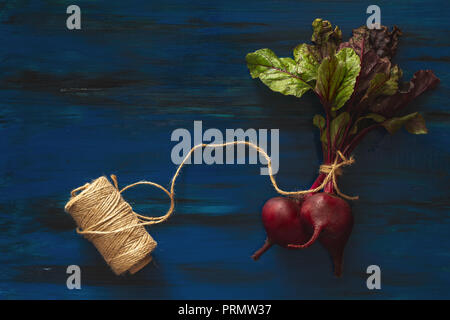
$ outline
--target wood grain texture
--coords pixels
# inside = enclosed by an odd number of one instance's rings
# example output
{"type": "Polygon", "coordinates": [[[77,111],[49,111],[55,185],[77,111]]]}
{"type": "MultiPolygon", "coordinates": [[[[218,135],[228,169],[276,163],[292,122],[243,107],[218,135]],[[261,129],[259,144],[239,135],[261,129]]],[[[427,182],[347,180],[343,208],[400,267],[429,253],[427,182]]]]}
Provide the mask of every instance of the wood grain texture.
{"type": "MultiPolygon", "coordinates": [[[[190,298],[305,299],[450,298],[449,184],[450,142],[449,84],[450,30],[449,1],[377,1],[382,11],[382,23],[390,26],[397,24],[404,32],[396,60],[408,78],[418,69],[433,69],[441,80],[439,88],[416,101],[410,110],[422,110],[431,132],[425,136],[413,136],[403,132],[391,137],[382,131],[373,133],[356,151],[356,164],[346,170],[340,186],[343,191],[361,196],[353,205],[356,224],[345,257],[344,278],[335,280],[327,253],[318,244],[303,252],[274,248],[256,263],[249,257],[264,241],[264,233],[260,220],[260,209],[266,200],[275,195],[266,177],[259,175],[258,165],[191,166],[184,169],[178,184],[176,213],[168,222],[148,229],[158,243],[154,256],[155,263],[132,277],[117,277],[109,270],[93,246],[75,233],[73,220],[62,210],[71,189],[103,174],[116,174],[122,186],[145,178],[166,185],[177,167],[170,162],[171,132],[177,128],[193,129],[193,120],[202,120],[204,128],[280,128],[280,169],[277,179],[284,189],[305,188],[314,180],[320,160],[316,133],[311,120],[321,107],[312,95],[299,99],[275,94],[249,76],[244,57],[247,52],[268,46],[281,56],[288,56],[295,45],[310,40],[312,19],[322,17],[339,25],[347,38],[352,28],[365,24],[368,1],[189,1],[183,0],[76,1],[82,11],[82,31],[69,31],[65,28],[66,8],[71,1],[0,1],[0,228],[0,298],[79,299],[181,299],[190,298]],[[365,269],[372,264],[380,265],[382,272],[382,291],[367,291],[365,269]],[[79,264],[82,270],[82,290],[66,290],[66,269],[69,264],[79,264]]],[[[167,198],[157,191],[143,187],[126,193],[126,198],[139,212],[157,216],[167,208],[167,198]]]]}

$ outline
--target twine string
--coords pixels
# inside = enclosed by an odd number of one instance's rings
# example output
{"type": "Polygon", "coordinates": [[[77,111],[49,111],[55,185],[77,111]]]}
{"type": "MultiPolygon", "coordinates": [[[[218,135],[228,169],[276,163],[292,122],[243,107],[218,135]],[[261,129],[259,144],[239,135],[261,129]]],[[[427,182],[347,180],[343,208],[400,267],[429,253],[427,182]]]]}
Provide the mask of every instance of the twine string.
{"type": "Polygon", "coordinates": [[[127,271],[135,273],[151,261],[150,254],[157,245],[155,241],[140,223],[141,219],[134,213],[132,207],[123,199],[117,187],[118,185],[116,176],[111,177],[113,184],[109,180],[103,176],[72,191],[72,198],[66,203],[65,211],[71,214],[77,225],[77,232],[82,234],[93,243],[115,274],[122,274],[127,271]]]}
{"type": "MultiPolygon", "coordinates": [[[[264,156],[267,162],[269,177],[273,187],[279,194],[288,196],[303,195],[320,191],[331,181],[336,192],[340,196],[349,200],[356,200],[359,196],[348,196],[341,192],[337,183],[337,176],[342,174],[341,167],[351,165],[355,161],[353,157],[347,159],[340,151],[336,151],[338,155],[332,164],[321,164],[319,172],[327,174],[321,184],[315,188],[307,190],[289,191],[282,190],[278,185],[273,174],[271,159],[264,149],[251,142],[243,141],[233,141],[219,144],[198,144],[191,149],[180,164],[171,180],[169,191],[161,185],[150,181],[140,181],[126,186],[119,190],[117,178],[115,175],[111,175],[111,179],[114,183],[114,187],[118,190],[120,194],[129,189],[141,185],[150,185],[160,189],[166,193],[170,200],[170,205],[168,210],[165,214],[158,217],[152,217],[141,215],[133,211],[134,215],[138,218],[138,223],[129,225],[112,230],[104,231],[95,230],[101,225],[107,222],[110,217],[108,217],[83,230],[77,227],[77,232],[84,235],[107,234],[117,233],[132,228],[156,224],[163,222],[169,218],[174,211],[175,203],[175,183],[180,174],[181,170],[194,151],[200,148],[207,147],[213,148],[224,147],[231,145],[245,145],[253,148],[264,156]]],[[[88,183],[71,191],[71,196],[76,197],[77,193],[84,190],[89,187],[88,183]]]]}
{"type": "Polygon", "coordinates": [[[326,174],[326,176],[322,184],[316,188],[308,191],[315,192],[320,191],[331,179],[334,188],[337,194],[343,198],[350,200],[356,200],[360,198],[357,196],[349,196],[341,192],[338,186],[337,181],[337,176],[342,175],[342,167],[350,165],[354,163],[355,161],[353,157],[347,159],[338,149],[337,153],[339,157],[342,161],[340,163],[338,157],[336,157],[333,163],[328,165],[324,164],[321,165],[319,171],[326,174]]]}

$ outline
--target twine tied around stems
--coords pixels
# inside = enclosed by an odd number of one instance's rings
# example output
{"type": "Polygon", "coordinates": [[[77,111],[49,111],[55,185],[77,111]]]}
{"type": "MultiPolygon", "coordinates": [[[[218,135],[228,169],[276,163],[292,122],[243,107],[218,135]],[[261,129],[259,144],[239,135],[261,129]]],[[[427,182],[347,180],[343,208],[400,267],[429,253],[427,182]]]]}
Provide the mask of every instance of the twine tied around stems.
{"type": "Polygon", "coordinates": [[[339,160],[337,156],[333,163],[328,165],[324,164],[320,165],[320,172],[326,174],[326,176],[323,182],[318,188],[321,189],[330,181],[332,181],[334,189],[339,196],[348,200],[356,200],[360,198],[357,196],[349,196],[342,193],[339,188],[337,182],[336,176],[342,175],[341,167],[353,164],[355,161],[352,156],[348,159],[340,152],[342,151],[337,151],[338,156],[340,157],[342,161],[338,162],[339,160]]]}
{"type": "Polygon", "coordinates": [[[65,211],[71,215],[77,224],[77,231],[93,243],[115,274],[122,274],[128,271],[133,274],[138,271],[151,261],[150,253],[154,250],[157,244],[144,227],[149,225],[158,224],[165,221],[173,214],[175,205],[175,183],[185,163],[196,149],[206,147],[215,148],[233,145],[246,145],[255,149],[266,158],[270,180],[274,188],[279,194],[289,196],[319,192],[331,181],[338,195],[349,200],[354,200],[359,198],[345,195],[338,188],[336,176],[342,174],[341,167],[351,165],[354,161],[353,157],[345,158],[341,152],[337,152],[340,159],[336,158],[332,164],[320,166],[320,172],[327,174],[322,183],[315,189],[294,191],[285,191],[279,188],[274,177],[270,157],[263,149],[253,143],[245,141],[233,141],[219,144],[200,144],[193,147],[185,157],[172,177],[169,190],[154,182],[148,181],[140,181],[119,189],[116,175],[111,175],[112,184],[106,177],[102,176],[89,183],[72,190],[70,199],[65,206],[65,211]],[[170,198],[169,210],[163,215],[158,217],[150,217],[141,215],[133,211],[132,207],[123,199],[122,192],[139,185],[150,185],[160,189],[170,198]]]}

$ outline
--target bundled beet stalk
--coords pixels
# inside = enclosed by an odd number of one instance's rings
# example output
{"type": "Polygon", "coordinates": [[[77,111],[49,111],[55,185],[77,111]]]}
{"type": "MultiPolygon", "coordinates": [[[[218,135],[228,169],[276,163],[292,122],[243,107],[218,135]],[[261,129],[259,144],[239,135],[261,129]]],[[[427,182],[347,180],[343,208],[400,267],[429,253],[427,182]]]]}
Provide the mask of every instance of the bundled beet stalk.
{"type": "Polygon", "coordinates": [[[318,240],[329,251],[334,263],[335,275],[340,276],[342,272],[342,259],[344,248],[351,233],[353,222],[350,206],[344,199],[356,199],[342,194],[337,186],[337,177],[340,173],[340,167],[352,163],[351,153],[364,137],[372,130],[383,126],[391,135],[403,127],[412,134],[426,134],[427,130],[424,119],[419,113],[405,113],[406,105],[420,95],[438,84],[440,80],[429,70],[418,70],[408,83],[401,83],[402,70],[391,62],[396,50],[401,32],[396,26],[391,30],[384,26],[379,29],[369,29],[364,26],[353,30],[353,36],[346,42],[342,42],[342,32],[337,26],[333,29],[329,21],[317,19],[312,23],[313,29],[312,44],[299,44],[293,51],[294,58],[279,58],[269,49],[261,49],[247,55],[246,60],[252,78],[258,78],[272,90],[287,95],[293,95],[299,98],[309,90],[315,92],[323,107],[324,115],[314,115],[313,124],[319,128],[324,160],[319,175],[310,190],[314,190],[323,185],[323,192],[312,192],[298,199],[292,199],[280,197],[270,199],[263,208],[263,221],[267,234],[266,244],[252,256],[255,260],[274,244],[291,248],[306,248],[318,240]],[[334,171],[330,179],[330,171],[334,171]]]}

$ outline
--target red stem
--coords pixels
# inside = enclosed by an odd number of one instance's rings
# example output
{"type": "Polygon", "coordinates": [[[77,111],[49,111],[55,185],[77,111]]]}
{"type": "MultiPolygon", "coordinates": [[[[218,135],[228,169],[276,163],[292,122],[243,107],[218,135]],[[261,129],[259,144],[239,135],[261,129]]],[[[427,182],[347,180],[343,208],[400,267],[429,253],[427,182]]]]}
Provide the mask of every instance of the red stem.
{"type": "Polygon", "coordinates": [[[323,98],[320,94],[316,92],[317,95],[324,108],[326,115],[326,120],[327,140],[327,159],[324,159],[325,162],[328,163],[330,162],[331,156],[331,150],[330,131],[330,110],[329,105],[323,98]]]}
{"type": "MultiPolygon", "coordinates": [[[[342,127],[341,126],[338,130],[338,131],[333,142],[333,153],[332,161],[334,162],[336,155],[336,154],[339,149],[340,152],[340,145],[338,149],[337,146],[338,139],[342,131],[342,127]]],[[[344,136],[342,136],[342,140],[344,140],[344,136]]]]}
{"type": "Polygon", "coordinates": [[[348,138],[348,134],[351,127],[353,123],[353,116],[351,116],[350,119],[349,123],[347,124],[346,129],[342,138],[342,140],[340,144],[338,149],[336,150],[342,150],[343,146],[344,148],[345,142],[346,142],[348,138]]]}
{"type": "Polygon", "coordinates": [[[361,140],[367,133],[376,128],[382,125],[379,123],[376,124],[374,124],[364,129],[359,133],[357,134],[353,140],[349,143],[345,149],[344,148],[343,154],[346,155],[350,154],[361,140]]]}
{"type": "Polygon", "coordinates": [[[319,175],[314,182],[310,188],[310,190],[313,189],[317,188],[321,183],[322,185],[323,180],[324,180],[326,175],[324,173],[320,173],[319,175]]]}
{"type": "Polygon", "coordinates": [[[325,185],[324,190],[324,192],[331,194],[334,194],[334,186],[332,181],[330,181],[325,185]]]}
{"type": "Polygon", "coordinates": [[[327,130],[327,158],[326,162],[328,165],[331,161],[331,145],[330,128],[330,116],[327,107],[325,107],[326,111],[326,115],[327,119],[326,118],[327,124],[326,126],[327,130]]]}
{"type": "MultiPolygon", "coordinates": [[[[312,185],[311,184],[310,190],[314,189],[321,185],[323,181],[324,180],[326,175],[324,173],[320,173],[312,185]]],[[[316,193],[317,192],[306,193],[305,197],[309,197],[316,193]]]]}

